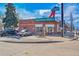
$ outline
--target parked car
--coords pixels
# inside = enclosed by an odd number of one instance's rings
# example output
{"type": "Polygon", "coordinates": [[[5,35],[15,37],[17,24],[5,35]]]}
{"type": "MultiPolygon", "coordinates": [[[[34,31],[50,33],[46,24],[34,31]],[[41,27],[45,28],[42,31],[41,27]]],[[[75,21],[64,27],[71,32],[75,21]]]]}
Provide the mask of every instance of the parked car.
{"type": "Polygon", "coordinates": [[[6,36],[16,36],[17,35],[17,31],[12,29],[6,29],[2,31],[0,31],[0,35],[1,37],[6,36]]]}
{"type": "Polygon", "coordinates": [[[33,33],[30,31],[26,29],[24,29],[20,31],[19,30],[18,35],[23,36],[31,36],[33,33]]]}
{"type": "Polygon", "coordinates": [[[0,30],[0,37],[1,35],[3,32],[4,31],[0,30]]]}

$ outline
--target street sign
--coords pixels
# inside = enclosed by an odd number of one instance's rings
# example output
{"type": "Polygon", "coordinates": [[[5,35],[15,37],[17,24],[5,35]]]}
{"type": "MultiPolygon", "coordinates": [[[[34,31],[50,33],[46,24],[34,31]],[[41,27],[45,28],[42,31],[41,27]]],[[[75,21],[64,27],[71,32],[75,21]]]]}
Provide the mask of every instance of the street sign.
{"type": "Polygon", "coordinates": [[[50,10],[52,11],[58,11],[59,9],[59,7],[55,7],[50,10]]]}

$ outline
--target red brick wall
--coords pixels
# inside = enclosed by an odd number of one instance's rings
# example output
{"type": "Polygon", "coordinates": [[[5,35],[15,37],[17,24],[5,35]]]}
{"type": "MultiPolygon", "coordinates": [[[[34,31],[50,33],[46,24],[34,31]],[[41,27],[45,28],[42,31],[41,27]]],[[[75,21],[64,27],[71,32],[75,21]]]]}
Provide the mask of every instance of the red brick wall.
{"type": "Polygon", "coordinates": [[[32,31],[34,31],[33,26],[34,28],[34,22],[31,20],[20,20],[19,23],[19,27],[20,31],[22,28],[26,28],[32,31]]]}
{"type": "Polygon", "coordinates": [[[20,29],[24,28],[28,28],[29,30],[34,31],[34,25],[37,24],[55,24],[54,32],[57,32],[57,24],[60,24],[57,22],[35,22],[32,20],[20,20],[19,23],[19,27],[20,29]]]}

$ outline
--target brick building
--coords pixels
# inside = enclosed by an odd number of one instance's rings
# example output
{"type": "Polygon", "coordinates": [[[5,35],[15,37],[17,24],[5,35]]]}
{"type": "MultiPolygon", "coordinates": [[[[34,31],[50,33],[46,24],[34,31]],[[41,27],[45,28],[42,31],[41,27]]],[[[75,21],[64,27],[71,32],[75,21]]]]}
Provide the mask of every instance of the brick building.
{"type": "Polygon", "coordinates": [[[43,32],[43,30],[45,30],[45,34],[48,33],[56,33],[60,32],[60,26],[59,22],[55,21],[55,19],[53,18],[37,18],[35,19],[28,19],[20,20],[19,23],[19,28],[20,30],[24,28],[25,28],[35,33],[43,32]]]}

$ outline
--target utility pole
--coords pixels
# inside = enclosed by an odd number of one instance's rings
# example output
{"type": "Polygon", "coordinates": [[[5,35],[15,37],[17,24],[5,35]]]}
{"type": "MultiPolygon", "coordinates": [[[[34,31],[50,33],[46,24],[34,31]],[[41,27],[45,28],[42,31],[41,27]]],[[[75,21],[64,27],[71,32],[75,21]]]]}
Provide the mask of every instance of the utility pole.
{"type": "Polygon", "coordinates": [[[71,11],[70,15],[71,27],[71,33],[74,29],[73,20],[73,16],[71,11]]]}
{"type": "Polygon", "coordinates": [[[61,3],[61,15],[62,27],[62,37],[64,37],[64,20],[63,9],[63,3],[61,3]]]}

